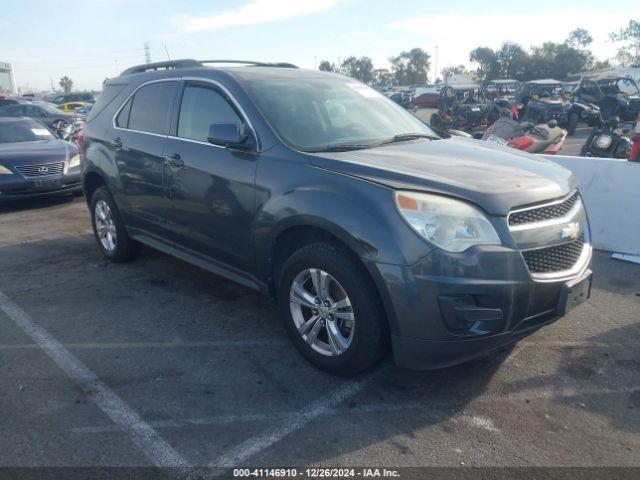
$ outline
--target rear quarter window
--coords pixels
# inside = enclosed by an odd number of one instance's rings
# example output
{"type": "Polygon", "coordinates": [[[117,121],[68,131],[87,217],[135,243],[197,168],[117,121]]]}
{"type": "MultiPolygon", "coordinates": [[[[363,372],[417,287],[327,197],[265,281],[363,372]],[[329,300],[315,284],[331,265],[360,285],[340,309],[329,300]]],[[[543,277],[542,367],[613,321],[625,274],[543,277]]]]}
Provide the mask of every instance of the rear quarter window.
{"type": "Polygon", "coordinates": [[[96,102],[92,108],[87,120],[87,122],[91,122],[94,119],[117,97],[128,84],[122,83],[116,83],[114,84],[106,84],[103,89],[101,93],[97,96],[96,102]]]}

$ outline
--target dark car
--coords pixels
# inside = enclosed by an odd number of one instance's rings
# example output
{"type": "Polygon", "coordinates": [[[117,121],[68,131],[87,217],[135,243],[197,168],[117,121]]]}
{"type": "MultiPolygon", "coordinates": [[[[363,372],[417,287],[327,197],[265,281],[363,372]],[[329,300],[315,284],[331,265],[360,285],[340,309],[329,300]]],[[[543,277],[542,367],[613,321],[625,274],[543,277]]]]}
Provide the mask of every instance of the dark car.
{"type": "Polygon", "coordinates": [[[84,102],[95,103],[95,97],[93,93],[87,92],[75,92],[73,93],[59,95],[50,100],[55,104],[61,104],[69,102],[84,102]]]}
{"type": "Polygon", "coordinates": [[[80,171],[80,156],[77,148],[72,145],[57,138],[44,124],[29,118],[0,117],[0,201],[48,195],[57,195],[77,192],[81,190],[80,171]]]}
{"type": "Polygon", "coordinates": [[[21,103],[22,100],[18,98],[4,97],[6,98],[0,98],[0,107],[3,107],[9,105],[15,105],[21,103]]]}
{"type": "Polygon", "coordinates": [[[397,364],[407,367],[436,368],[463,362],[517,341],[565,314],[589,296],[591,247],[586,213],[573,174],[548,160],[470,139],[439,139],[428,126],[378,92],[349,77],[323,72],[277,67],[259,63],[233,67],[213,62],[183,60],[133,67],[107,82],[87,121],[84,132],[83,184],[98,247],[105,257],[117,263],[135,258],[143,243],[271,296],[279,304],[288,335],[304,357],[326,371],[346,375],[362,371],[382,359],[391,344],[397,364]]]}
{"type": "Polygon", "coordinates": [[[640,113],[640,91],[634,80],[628,77],[619,77],[614,75],[601,78],[583,78],[579,86],[574,93],[574,96],[581,101],[598,105],[602,114],[603,121],[607,121],[612,117],[617,117],[623,121],[634,121],[640,113]]]}
{"type": "Polygon", "coordinates": [[[74,114],[65,112],[59,109],[54,105],[48,102],[22,101],[19,103],[0,107],[0,117],[5,117],[9,116],[16,117],[30,117],[38,120],[52,129],[58,122],[71,123],[74,121],[74,114]]]}

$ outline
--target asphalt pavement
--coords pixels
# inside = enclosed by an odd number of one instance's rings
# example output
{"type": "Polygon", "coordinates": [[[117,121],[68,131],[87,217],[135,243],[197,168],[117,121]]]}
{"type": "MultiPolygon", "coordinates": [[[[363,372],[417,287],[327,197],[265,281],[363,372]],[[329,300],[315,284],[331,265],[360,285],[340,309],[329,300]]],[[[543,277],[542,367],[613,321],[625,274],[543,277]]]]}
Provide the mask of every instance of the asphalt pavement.
{"type": "Polygon", "coordinates": [[[318,466],[640,466],[640,265],[612,260],[608,252],[595,252],[592,298],[563,319],[535,333],[512,348],[465,365],[434,372],[401,371],[388,360],[369,373],[350,379],[332,377],[313,368],[289,345],[276,307],[260,294],[148,248],[136,262],[112,265],[101,257],[92,237],[88,211],[82,198],[43,200],[0,206],[0,466],[76,466],[318,466]]]}

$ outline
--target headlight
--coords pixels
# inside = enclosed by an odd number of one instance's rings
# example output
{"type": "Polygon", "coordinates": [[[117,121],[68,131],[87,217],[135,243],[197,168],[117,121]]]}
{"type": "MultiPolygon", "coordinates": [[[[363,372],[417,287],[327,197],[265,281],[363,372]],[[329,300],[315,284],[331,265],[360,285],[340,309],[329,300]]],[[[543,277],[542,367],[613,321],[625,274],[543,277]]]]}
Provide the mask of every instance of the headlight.
{"type": "Polygon", "coordinates": [[[69,168],[72,168],[80,165],[80,156],[79,154],[74,156],[69,160],[69,168]]]}
{"type": "Polygon", "coordinates": [[[12,171],[5,167],[1,165],[0,166],[0,175],[12,175],[13,173],[12,171]]]}
{"type": "Polygon", "coordinates": [[[501,241],[497,233],[485,215],[477,208],[467,203],[438,195],[402,191],[398,191],[395,196],[396,204],[401,214],[413,229],[425,239],[446,251],[455,252],[461,252],[474,245],[500,245],[501,241]]]}
{"type": "Polygon", "coordinates": [[[599,135],[596,139],[596,147],[600,149],[604,150],[608,149],[611,145],[612,144],[612,140],[611,136],[607,135],[599,135]]]}

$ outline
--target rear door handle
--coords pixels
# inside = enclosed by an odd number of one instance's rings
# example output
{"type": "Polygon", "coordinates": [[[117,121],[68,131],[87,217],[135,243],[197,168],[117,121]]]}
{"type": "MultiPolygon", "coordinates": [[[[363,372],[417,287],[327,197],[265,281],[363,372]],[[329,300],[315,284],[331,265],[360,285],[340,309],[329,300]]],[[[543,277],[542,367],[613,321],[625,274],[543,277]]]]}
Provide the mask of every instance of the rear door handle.
{"type": "Polygon", "coordinates": [[[175,153],[174,154],[168,155],[165,156],[165,164],[175,169],[180,169],[184,166],[184,162],[181,158],[179,154],[175,153]]]}
{"type": "Polygon", "coordinates": [[[118,137],[110,141],[110,145],[116,150],[118,150],[122,149],[123,145],[121,139],[118,137]]]}

